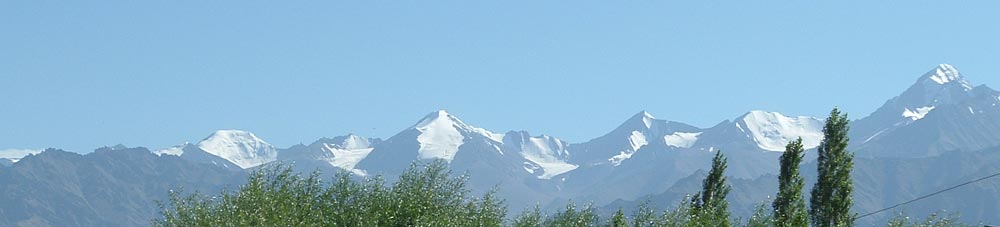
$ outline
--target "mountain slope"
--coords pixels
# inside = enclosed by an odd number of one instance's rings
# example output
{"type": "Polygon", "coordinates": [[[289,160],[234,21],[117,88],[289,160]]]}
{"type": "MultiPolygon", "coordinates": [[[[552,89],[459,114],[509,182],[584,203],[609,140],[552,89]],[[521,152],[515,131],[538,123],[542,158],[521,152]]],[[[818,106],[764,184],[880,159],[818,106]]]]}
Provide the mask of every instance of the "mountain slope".
{"type": "Polygon", "coordinates": [[[148,225],[150,219],[154,218],[158,211],[155,201],[165,201],[168,191],[182,187],[189,192],[197,191],[215,193],[225,185],[236,185],[245,179],[243,172],[188,161],[175,156],[158,156],[143,148],[102,148],[92,153],[84,155],[51,149],[24,159],[0,174],[0,226],[137,226],[148,225]]]}
{"type": "MultiPolygon", "coordinates": [[[[855,158],[855,170],[852,174],[855,186],[853,211],[862,214],[874,211],[929,194],[968,181],[1000,172],[1000,147],[970,152],[955,152],[940,156],[919,158],[855,158]]],[[[1000,181],[991,180],[980,182],[909,204],[903,207],[910,216],[922,217],[940,211],[960,213],[963,221],[993,223],[1000,222],[1000,217],[995,215],[1000,209],[1000,181]]],[[[777,175],[765,175],[754,179],[729,178],[732,190],[728,198],[733,214],[742,218],[751,215],[755,206],[774,198],[777,188],[777,175]]],[[[632,208],[648,200],[651,206],[663,209],[674,208],[685,196],[697,193],[707,172],[699,171],[681,179],[664,191],[632,200],[618,200],[601,207],[606,212],[612,212],[620,207],[625,208],[632,208]]],[[[815,183],[816,171],[815,161],[800,165],[802,174],[806,181],[804,191],[806,197],[815,183]]],[[[888,211],[858,220],[858,226],[877,225],[885,223],[894,211],[888,211]]]]}
{"type": "MultiPolygon", "coordinates": [[[[594,201],[601,204],[620,199],[635,199],[645,195],[659,193],[669,188],[683,178],[700,170],[706,170],[715,151],[722,150],[731,160],[728,175],[735,178],[753,179],[763,175],[777,173],[777,158],[780,154],[775,144],[785,143],[801,136],[808,141],[807,145],[816,146],[821,138],[821,121],[810,117],[787,117],[776,112],[751,111],[733,120],[728,120],[708,129],[699,129],[692,127],[671,128],[666,124],[662,127],[642,132],[649,137],[660,138],[642,146],[639,150],[629,154],[630,158],[619,163],[615,162],[584,165],[579,169],[567,174],[567,188],[571,192],[569,196],[575,200],[594,201]],[[681,147],[673,140],[680,136],[689,136],[681,147]]],[[[638,117],[634,116],[616,130],[620,135],[624,134],[622,128],[629,129],[629,123],[637,121],[638,117]]],[[[595,152],[594,147],[604,147],[608,150],[617,149],[610,145],[598,146],[590,145],[588,152],[595,152]]],[[[607,135],[600,140],[596,139],[587,143],[610,141],[607,135]]],[[[651,116],[647,112],[636,116],[651,116]]],[[[667,122],[650,118],[652,122],[667,122]]],[[[639,129],[647,129],[643,123],[639,129]]],[[[575,155],[578,151],[570,149],[575,155]]],[[[620,148],[623,143],[617,143],[620,148]]]]}
{"type": "Polygon", "coordinates": [[[474,144],[479,143],[485,145],[486,150],[477,150],[468,152],[489,152],[502,154],[501,146],[503,139],[503,135],[490,132],[484,129],[468,125],[456,117],[443,110],[439,110],[429,114],[415,124],[374,147],[367,157],[358,163],[356,167],[370,173],[377,172],[389,174],[398,174],[412,162],[418,160],[433,160],[437,159],[452,162],[464,148],[475,148],[474,144]]]}
{"type": "Polygon", "coordinates": [[[230,161],[242,168],[248,168],[277,160],[277,148],[259,138],[252,133],[244,131],[234,130],[219,130],[195,145],[199,148],[209,153],[230,161]]]}
{"type": "MultiPolygon", "coordinates": [[[[2,198],[18,207],[0,210],[0,216],[15,218],[0,223],[22,222],[26,225],[40,225],[78,221],[87,225],[109,225],[118,223],[94,212],[94,206],[117,198],[113,196],[87,197],[79,188],[91,187],[80,182],[96,181],[94,190],[106,194],[130,196],[132,192],[113,192],[106,190],[147,190],[115,179],[128,179],[160,191],[159,177],[179,177],[165,181],[178,184],[201,183],[216,185],[217,181],[202,182],[183,172],[176,176],[156,171],[176,171],[150,162],[162,162],[195,171],[240,173],[279,163],[294,163],[296,171],[322,170],[328,176],[343,171],[349,171],[359,177],[379,175],[392,180],[410,165],[439,160],[446,162],[454,174],[471,174],[468,185],[473,192],[480,193],[498,187],[498,195],[505,199],[514,213],[524,208],[570,200],[602,205],[644,198],[679,199],[686,190],[697,186],[700,172],[707,169],[713,154],[721,150],[730,159],[727,174],[734,184],[734,208],[747,207],[773,194],[771,177],[777,173],[779,156],[788,142],[801,137],[805,142],[807,162],[815,158],[814,149],[822,139],[822,120],[811,117],[795,117],[773,112],[754,110],[707,128],[658,119],[646,111],[636,113],[606,134],[582,143],[570,143],[549,135],[534,136],[524,130],[500,134],[470,125],[447,111],[434,111],[387,140],[371,139],[351,134],[280,149],[245,131],[221,130],[195,144],[185,144],[153,152],[117,146],[81,157],[114,156],[118,161],[103,160],[100,167],[84,158],[53,151],[46,155],[30,155],[20,162],[0,160],[0,180],[0,190],[8,183],[29,189],[13,187],[15,197],[2,198]],[[104,174],[116,168],[134,168],[135,175],[104,174]],[[51,211],[58,206],[79,207],[81,212],[51,211]],[[32,159],[59,162],[46,164],[51,171],[43,169],[32,159]],[[41,187],[36,191],[54,193],[59,196],[34,195],[31,187],[41,187]],[[141,167],[132,167],[125,161],[141,163],[141,167]],[[19,213],[13,209],[29,210],[33,213],[19,213]],[[39,175],[18,176],[35,172],[39,175]]],[[[851,122],[849,150],[857,153],[856,176],[859,211],[874,209],[949,183],[957,179],[968,179],[994,170],[992,166],[1000,166],[1000,158],[993,157],[1000,145],[1000,93],[984,85],[974,86],[953,66],[942,64],[923,75],[910,87],[864,118],[851,122]]],[[[972,197],[948,197],[965,201],[978,211],[992,212],[1000,209],[1000,205],[984,201],[967,202],[972,197]]],[[[978,194],[996,192],[1000,186],[985,184],[966,191],[978,194]]],[[[127,209],[146,209],[137,205],[127,209]]],[[[207,179],[217,179],[214,172],[207,179]]],[[[940,201],[950,207],[959,206],[940,201]]]]}
{"type": "Polygon", "coordinates": [[[381,139],[374,139],[366,138],[353,134],[331,138],[322,138],[308,145],[297,145],[287,149],[279,150],[277,160],[288,163],[294,163],[297,167],[306,170],[313,169],[330,170],[325,172],[335,171],[339,172],[340,170],[349,171],[357,175],[367,175],[364,171],[355,168],[356,164],[367,157],[377,144],[381,143],[381,139]]]}
{"type": "Polygon", "coordinates": [[[942,64],[921,77],[909,88],[900,95],[889,100],[881,107],[870,115],[851,123],[851,130],[852,147],[864,156],[890,157],[926,157],[938,155],[948,151],[973,151],[1000,145],[1000,126],[1000,93],[984,85],[973,87],[952,65],[942,64]]]}
{"type": "Polygon", "coordinates": [[[570,155],[568,148],[569,144],[557,138],[545,135],[533,137],[528,133],[524,131],[515,132],[511,131],[504,136],[504,143],[503,150],[506,152],[517,152],[525,159],[524,164],[525,171],[531,174],[535,174],[540,179],[549,179],[575,169],[579,166],[568,162],[568,158],[570,155]]]}
{"type": "Polygon", "coordinates": [[[690,133],[699,132],[699,128],[682,123],[656,119],[649,112],[641,111],[625,121],[612,131],[602,136],[583,143],[573,144],[569,147],[573,154],[571,161],[586,166],[610,164],[617,166],[629,158],[644,146],[651,144],[664,144],[668,143],[667,135],[671,136],[669,142],[676,146],[682,146],[687,143],[692,143],[696,136],[690,133]]]}

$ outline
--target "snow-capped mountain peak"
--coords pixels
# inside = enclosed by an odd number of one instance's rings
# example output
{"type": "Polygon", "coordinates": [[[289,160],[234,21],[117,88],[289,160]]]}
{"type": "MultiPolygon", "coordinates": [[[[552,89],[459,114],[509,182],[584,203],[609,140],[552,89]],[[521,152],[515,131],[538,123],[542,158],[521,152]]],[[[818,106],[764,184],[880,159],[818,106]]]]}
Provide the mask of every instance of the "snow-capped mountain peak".
{"type": "Polygon", "coordinates": [[[566,161],[570,154],[568,148],[569,144],[557,138],[545,135],[537,136],[530,136],[526,131],[514,132],[513,131],[506,134],[504,144],[506,148],[516,151],[525,159],[524,166],[525,171],[535,175],[540,179],[550,179],[553,177],[576,169],[579,166],[566,161]]]}
{"type": "Polygon", "coordinates": [[[371,147],[371,140],[367,138],[359,136],[352,133],[345,136],[339,137],[334,138],[333,145],[334,145],[341,149],[363,149],[371,147]]]}
{"type": "Polygon", "coordinates": [[[411,128],[419,132],[417,139],[420,145],[418,156],[421,159],[443,159],[449,161],[453,159],[459,147],[465,142],[466,136],[481,137],[488,139],[496,143],[502,143],[503,139],[503,135],[494,133],[487,130],[469,125],[444,110],[439,110],[429,114],[411,128]]]}
{"type": "Polygon", "coordinates": [[[656,120],[653,115],[646,111],[640,111],[628,119],[620,126],[619,125],[619,129],[632,130],[646,130],[651,129],[654,125],[656,120]]]}
{"type": "Polygon", "coordinates": [[[234,130],[219,130],[214,133],[197,144],[199,148],[211,154],[230,161],[242,168],[248,168],[277,160],[277,148],[259,138],[252,133],[244,131],[234,130]]]}
{"type": "Polygon", "coordinates": [[[26,156],[30,155],[39,154],[44,150],[24,149],[6,149],[4,150],[0,150],[0,159],[5,159],[9,160],[13,163],[18,161],[26,156]]]}
{"type": "Polygon", "coordinates": [[[412,128],[416,129],[422,132],[433,130],[445,129],[450,127],[467,132],[484,136],[495,141],[501,142],[504,135],[491,132],[485,129],[472,126],[464,122],[455,116],[449,113],[445,110],[439,110],[429,114],[422,119],[415,125],[412,128]]]}
{"type": "Polygon", "coordinates": [[[655,117],[648,112],[646,111],[642,111],[636,115],[639,116],[641,115],[641,119],[646,127],[647,128],[651,128],[652,126],[652,124],[655,119],[655,117]]]}
{"type": "Polygon", "coordinates": [[[365,158],[373,149],[372,146],[381,140],[365,138],[352,133],[345,136],[339,136],[332,139],[322,139],[309,146],[314,146],[318,145],[322,154],[318,159],[327,162],[331,165],[346,170],[348,170],[358,175],[366,175],[365,171],[355,169],[355,165],[365,158]]]}
{"type": "Polygon", "coordinates": [[[190,143],[189,142],[185,142],[185,143],[167,148],[155,151],[153,153],[158,155],[161,156],[165,154],[167,155],[171,155],[178,156],[182,155],[184,151],[183,150],[184,148],[190,145],[190,143]]]}
{"type": "Polygon", "coordinates": [[[917,82],[900,95],[892,99],[885,105],[886,109],[881,111],[888,111],[898,119],[907,124],[921,119],[938,106],[958,103],[963,102],[975,96],[970,82],[963,77],[956,67],[948,64],[940,64],[920,77],[917,82]]]}
{"type": "Polygon", "coordinates": [[[964,87],[968,89],[972,88],[970,84],[963,78],[957,68],[949,64],[941,64],[936,67],[925,74],[921,79],[926,83],[932,82],[941,85],[952,83],[958,83],[964,87]]]}
{"type": "Polygon", "coordinates": [[[739,119],[737,125],[741,130],[745,129],[761,149],[772,151],[784,151],[785,146],[790,142],[800,137],[803,139],[803,147],[807,149],[818,146],[823,137],[822,129],[823,125],[822,121],[815,118],[802,116],[796,117],[788,117],[776,112],[769,112],[756,110],[749,112],[739,119]]]}
{"type": "Polygon", "coordinates": [[[964,100],[970,96],[973,88],[970,82],[966,80],[954,66],[947,64],[941,64],[923,75],[913,87],[900,96],[905,98],[912,105],[921,105],[911,107],[916,108],[922,106],[931,106],[938,103],[950,103],[964,100]]]}

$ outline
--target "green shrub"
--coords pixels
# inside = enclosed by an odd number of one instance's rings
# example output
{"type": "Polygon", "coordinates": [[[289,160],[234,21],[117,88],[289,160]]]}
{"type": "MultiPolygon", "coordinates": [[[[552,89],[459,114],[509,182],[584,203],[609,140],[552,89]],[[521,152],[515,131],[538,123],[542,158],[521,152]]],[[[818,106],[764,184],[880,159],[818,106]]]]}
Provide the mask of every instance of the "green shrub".
{"type": "Polygon", "coordinates": [[[235,191],[223,191],[220,196],[208,196],[197,193],[186,195],[181,191],[171,191],[168,204],[160,204],[162,217],[151,222],[155,226],[502,226],[507,211],[503,201],[495,197],[493,191],[478,198],[470,198],[465,176],[453,177],[443,162],[438,161],[425,165],[413,164],[391,187],[387,187],[385,181],[380,177],[369,178],[360,183],[347,173],[340,173],[330,184],[324,184],[319,178],[319,172],[305,177],[295,174],[290,167],[279,165],[265,167],[251,174],[247,183],[235,191]]]}

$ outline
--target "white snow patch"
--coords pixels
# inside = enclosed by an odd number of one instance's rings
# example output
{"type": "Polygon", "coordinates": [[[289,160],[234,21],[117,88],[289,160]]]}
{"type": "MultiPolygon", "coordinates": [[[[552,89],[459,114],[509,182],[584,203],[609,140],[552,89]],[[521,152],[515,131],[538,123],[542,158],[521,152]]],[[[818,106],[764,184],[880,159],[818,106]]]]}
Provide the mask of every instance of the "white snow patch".
{"type": "MultiPolygon", "coordinates": [[[[521,155],[529,161],[536,164],[542,170],[542,174],[537,177],[540,179],[550,179],[553,177],[576,169],[578,165],[571,164],[560,158],[561,157],[568,154],[566,149],[562,143],[556,139],[548,136],[541,136],[528,138],[527,143],[522,146],[521,155]]],[[[529,169],[525,167],[528,172],[534,174],[537,168],[529,169]]]]}
{"type": "Polygon", "coordinates": [[[204,140],[198,143],[198,147],[207,152],[214,155],[230,161],[244,169],[249,168],[277,160],[277,148],[259,138],[252,133],[243,131],[233,130],[219,130],[204,140]]]}
{"type": "Polygon", "coordinates": [[[186,142],[184,144],[180,145],[178,145],[163,149],[152,152],[158,156],[167,155],[179,156],[183,154],[183,148],[190,144],[186,142]]]}
{"type": "Polygon", "coordinates": [[[904,113],[903,111],[902,116],[906,118],[910,118],[913,122],[914,121],[921,119],[926,116],[927,112],[928,113],[936,107],[934,106],[926,106],[924,107],[920,107],[915,110],[911,110],[908,108],[904,108],[904,113]]]}
{"type": "Polygon", "coordinates": [[[346,149],[364,149],[372,147],[368,139],[354,134],[349,134],[345,139],[340,146],[341,148],[346,149]]]}
{"type": "Polygon", "coordinates": [[[325,160],[332,165],[343,169],[355,171],[354,167],[370,153],[374,148],[350,148],[346,149],[337,147],[330,144],[323,144],[323,150],[332,154],[333,154],[332,158],[325,160]]]}
{"type": "Polygon", "coordinates": [[[504,135],[491,132],[485,129],[474,127],[466,124],[457,118],[443,110],[439,110],[429,115],[416,124],[413,128],[419,131],[420,135],[417,137],[420,147],[418,154],[418,158],[423,159],[443,159],[449,162],[453,159],[458,149],[464,142],[465,136],[462,131],[487,138],[497,143],[502,143],[504,135]]]}
{"type": "Polygon", "coordinates": [[[814,118],[802,116],[798,117],[787,117],[775,112],[756,111],[752,111],[745,116],[743,120],[753,139],[761,149],[772,151],[784,151],[785,146],[791,141],[801,137],[803,140],[803,148],[808,149],[818,146],[821,141],[823,136],[822,131],[823,123],[819,120],[814,118]]]}
{"type": "Polygon", "coordinates": [[[653,120],[655,120],[655,117],[649,113],[645,111],[643,111],[643,119],[642,119],[647,129],[650,128],[651,128],[653,120]]]}
{"type": "Polygon", "coordinates": [[[935,70],[934,74],[930,76],[930,79],[939,84],[945,84],[952,81],[959,79],[960,75],[958,71],[952,65],[946,64],[940,64],[935,70]]]}
{"type": "Polygon", "coordinates": [[[676,147],[685,148],[689,148],[693,146],[698,139],[698,137],[702,132],[693,133],[687,132],[676,132],[672,134],[664,136],[664,139],[667,145],[676,147]]]}
{"type": "Polygon", "coordinates": [[[645,135],[642,133],[638,131],[633,131],[630,136],[629,139],[630,144],[632,148],[632,151],[636,151],[642,147],[648,144],[648,142],[645,135]]]}
{"type": "Polygon", "coordinates": [[[620,152],[621,154],[615,155],[608,159],[611,162],[616,166],[620,165],[622,161],[628,159],[638,150],[643,146],[648,145],[648,141],[646,135],[638,131],[633,131],[629,137],[629,144],[631,148],[620,152]]]}
{"type": "Polygon", "coordinates": [[[6,149],[4,150],[0,150],[0,158],[10,159],[13,162],[17,162],[24,157],[30,155],[38,154],[43,151],[39,149],[6,149]]]}
{"type": "Polygon", "coordinates": [[[528,173],[533,174],[534,174],[535,170],[541,168],[536,165],[531,163],[532,162],[523,162],[523,167],[528,173]]]}
{"type": "Polygon", "coordinates": [[[634,153],[635,152],[632,152],[620,151],[620,154],[611,157],[609,160],[615,166],[619,166],[625,160],[630,158],[634,153]]]}
{"type": "Polygon", "coordinates": [[[438,158],[448,160],[450,163],[458,149],[464,142],[465,137],[458,130],[458,125],[448,113],[444,111],[437,111],[421,121],[414,128],[422,133],[417,138],[420,145],[418,158],[425,159],[438,158]]]}
{"type": "Polygon", "coordinates": [[[940,65],[926,74],[925,73],[925,77],[929,79],[923,82],[925,86],[932,85],[943,85],[955,82],[962,86],[965,91],[968,91],[972,89],[971,84],[967,81],[963,79],[959,71],[954,66],[947,64],[940,64],[940,65]]]}
{"type": "Polygon", "coordinates": [[[415,128],[422,133],[417,137],[420,147],[418,157],[422,159],[428,159],[437,158],[444,159],[450,162],[454,157],[460,145],[463,145],[464,136],[454,127],[454,123],[448,120],[434,120],[436,121],[422,122],[415,128]]]}
{"type": "Polygon", "coordinates": [[[887,129],[883,129],[877,132],[868,138],[863,142],[861,143],[866,143],[878,136],[889,129],[890,128],[885,128],[887,129]]]}

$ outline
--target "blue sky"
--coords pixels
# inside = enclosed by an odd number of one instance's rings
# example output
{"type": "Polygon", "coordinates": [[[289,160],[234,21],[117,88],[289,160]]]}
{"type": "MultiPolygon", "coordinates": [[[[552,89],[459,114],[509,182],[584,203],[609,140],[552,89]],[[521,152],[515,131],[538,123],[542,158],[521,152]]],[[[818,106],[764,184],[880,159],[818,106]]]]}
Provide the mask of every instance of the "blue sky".
{"type": "Polygon", "coordinates": [[[602,135],[636,112],[646,110],[661,118],[707,127],[754,109],[820,117],[838,105],[856,118],[865,116],[939,63],[955,64],[972,83],[1000,86],[1000,1],[911,1],[899,2],[845,1],[809,3],[799,1],[667,2],[641,1],[433,1],[103,1],[101,5],[83,1],[13,1],[0,3],[0,149],[56,147],[86,153],[99,146],[119,144],[160,148],[188,141],[195,142],[218,129],[246,129],[281,147],[349,133],[386,138],[409,126],[431,111],[443,108],[474,125],[495,131],[522,130],[580,142],[602,135]]]}

